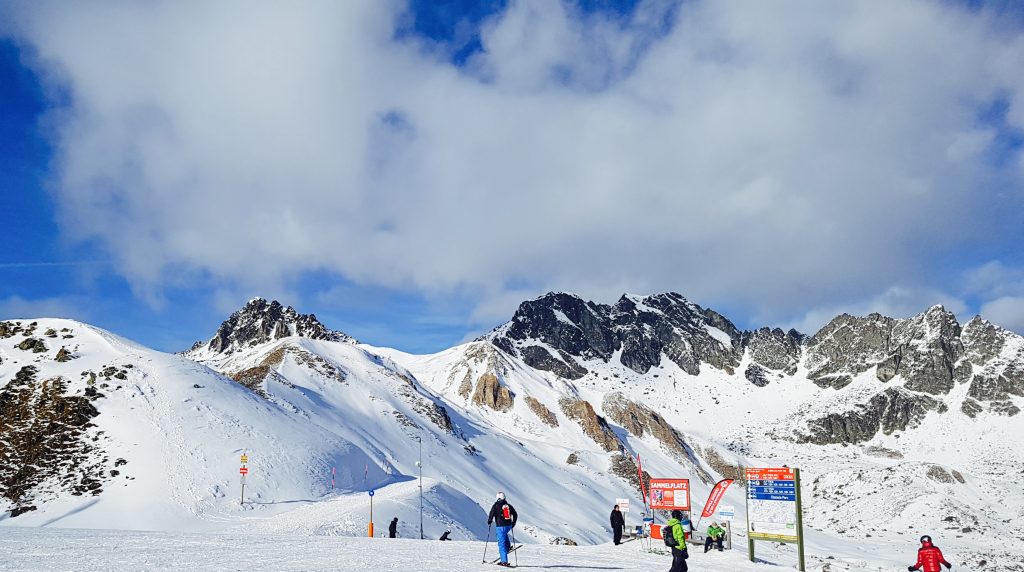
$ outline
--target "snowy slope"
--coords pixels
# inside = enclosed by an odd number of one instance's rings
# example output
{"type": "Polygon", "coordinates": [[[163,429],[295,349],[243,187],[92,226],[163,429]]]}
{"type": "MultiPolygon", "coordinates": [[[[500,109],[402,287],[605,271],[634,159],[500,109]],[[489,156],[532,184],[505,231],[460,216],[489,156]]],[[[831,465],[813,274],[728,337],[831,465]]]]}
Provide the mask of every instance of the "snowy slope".
{"type": "MultiPolygon", "coordinates": [[[[912,557],[918,535],[931,533],[948,553],[977,570],[1011,570],[1024,564],[1024,552],[1014,543],[1024,535],[1024,494],[1019,485],[1024,416],[1012,413],[1022,402],[1011,382],[1021,361],[1022,339],[976,319],[965,327],[955,377],[930,379],[921,373],[961,339],[940,307],[907,321],[844,317],[816,339],[779,331],[738,332],[723,317],[673,296],[649,298],[626,296],[612,311],[559,293],[548,323],[537,324],[546,309],[540,301],[484,339],[423,356],[365,345],[276,303],[257,302],[255,311],[236,313],[211,340],[178,357],[155,352],[76,322],[39,320],[34,337],[49,328],[74,330],[73,361],[55,362],[59,341],[38,354],[9,347],[27,337],[22,332],[0,343],[0,383],[11,379],[28,363],[39,366],[38,381],[60,375],[70,380],[68,394],[86,395],[86,372],[127,363],[126,380],[103,380],[90,439],[98,433],[107,465],[123,457],[117,478],[104,478],[100,495],[76,496],[51,481],[37,488],[37,511],[0,519],[2,525],[222,531],[231,534],[365,536],[371,487],[378,534],[397,515],[402,538],[419,537],[421,483],[425,538],[450,530],[455,539],[478,540],[487,537],[486,514],[496,490],[503,490],[520,512],[519,541],[546,544],[561,536],[586,544],[608,541],[608,511],[616,498],[629,497],[638,506],[635,457],[652,477],[690,477],[697,509],[717,479],[737,475],[744,466],[797,466],[803,470],[809,560],[834,570],[890,568],[912,557]],[[237,454],[245,448],[250,452],[252,504],[238,504],[237,454]],[[875,325],[894,331],[899,347],[857,349],[875,325]],[[881,361],[903,364],[882,376],[881,361]],[[821,433],[821,419],[834,419],[828,433],[821,433]],[[881,395],[890,400],[881,408],[872,405],[881,395]],[[330,485],[330,468],[339,473],[333,490],[330,485]],[[276,307],[272,321],[259,313],[276,307]]],[[[788,566],[796,562],[792,547],[759,545],[765,559],[788,566]]],[[[743,487],[731,487],[723,503],[735,506],[740,529],[745,515],[743,487]]],[[[735,553],[721,569],[749,569],[735,553]]]]}
{"type": "MultiPolygon", "coordinates": [[[[98,412],[83,439],[96,445],[90,454],[78,459],[76,465],[102,464],[102,492],[73,495],[53,477],[33,488],[21,504],[37,508],[2,524],[107,527],[162,530],[207,528],[244,511],[239,501],[239,455],[248,449],[252,473],[246,497],[255,503],[317,497],[327,492],[323,475],[331,465],[344,469],[337,478],[343,488],[373,487],[388,480],[368,454],[340,436],[320,428],[283,406],[263,399],[233,381],[185,358],[153,351],[99,329],[67,320],[34,320],[36,335],[52,329],[70,338],[41,338],[50,343],[46,352],[32,353],[0,343],[0,379],[9,380],[26,365],[37,366],[36,385],[59,377],[68,381],[67,395],[84,395],[89,388],[89,373],[101,373],[92,387],[103,396],[91,400],[98,412]],[[63,345],[75,356],[68,362],[56,362],[55,355],[63,345]],[[373,468],[368,485],[363,485],[363,466],[373,468]],[[108,366],[117,369],[109,379],[101,374],[108,366]]],[[[275,511],[271,505],[249,505],[245,510],[275,511]]],[[[5,342],[23,339],[20,334],[5,342]]],[[[12,499],[1,500],[10,507],[12,499]]]]}

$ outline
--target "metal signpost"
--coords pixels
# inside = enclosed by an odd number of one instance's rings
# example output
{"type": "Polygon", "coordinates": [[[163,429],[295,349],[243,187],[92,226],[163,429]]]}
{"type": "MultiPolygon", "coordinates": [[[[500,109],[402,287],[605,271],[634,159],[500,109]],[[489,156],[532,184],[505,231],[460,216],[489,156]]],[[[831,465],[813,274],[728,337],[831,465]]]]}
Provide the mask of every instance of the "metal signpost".
{"type": "Polygon", "coordinates": [[[372,538],[374,535],[373,510],[373,498],[375,491],[371,489],[368,493],[370,500],[370,518],[368,526],[368,537],[372,538]]]}
{"type": "Polygon", "coordinates": [[[239,471],[240,472],[241,494],[241,503],[244,507],[244,490],[246,482],[246,478],[248,473],[247,462],[248,464],[248,457],[247,452],[243,452],[240,458],[241,464],[242,465],[239,471]]]}
{"type": "Polygon", "coordinates": [[[747,485],[747,521],[748,551],[750,560],[755,562],[755,540],[770,541],[784,543],[796,543],[798,548],[799,570],[804,572],[805,566],[799,469],[785,468],[750,468],[746,469],[747,485]]]}

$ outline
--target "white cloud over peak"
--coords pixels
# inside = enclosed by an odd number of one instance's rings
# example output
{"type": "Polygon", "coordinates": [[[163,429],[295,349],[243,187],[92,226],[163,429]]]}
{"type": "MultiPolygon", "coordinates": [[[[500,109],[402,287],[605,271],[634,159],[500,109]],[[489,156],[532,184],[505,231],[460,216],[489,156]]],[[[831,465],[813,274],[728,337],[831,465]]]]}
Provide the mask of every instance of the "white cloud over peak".
{"type": "Polygon", "coordinates": [[[671,11],[664,2],[644,2],[630,21],[613,20],[547,0],[514,2],[482,28],[483,51],[457,69],[417,41],[394,38],[402,3],[371,1],[283,4],[270,2],[26,3],[13,9],[14,35],[37,52],[36,68],[69,93],[70,105],[53,111],[59,153],[55,185],[64,231],[73,238],[100,241],[140,293],[198,274],[229,287],[277,288],[309,270],[330,270],[359,283],[427,292],[476,292],[479,316],[497,316],[521,290],[565,289],[608,300],[623,291],[678,291],[704,304],[729,300],[768,320],[785,320],[903,285],[916,291],[945,291],[937,263],[950,251],[1009,240],[1016,228],[992,188],[1011,189],[1020,205],[1019,156],[996,168],[988,155],[998,127],[979,120],[979,109],[1004,101],[1006,126],[1024,129],[1024,34],[999,26],[993,16],[932,2],[691,2],[671,11]]]}

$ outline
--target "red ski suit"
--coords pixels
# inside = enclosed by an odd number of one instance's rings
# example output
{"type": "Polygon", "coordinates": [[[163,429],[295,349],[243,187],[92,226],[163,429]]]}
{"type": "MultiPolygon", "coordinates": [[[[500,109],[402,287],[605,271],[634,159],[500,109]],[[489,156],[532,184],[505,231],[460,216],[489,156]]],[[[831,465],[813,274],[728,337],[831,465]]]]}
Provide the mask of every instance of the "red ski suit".
{"type": "Polygon", "coordinates": [[[940,572],[940,565],[952,566],[944,558],[940,549],[932,544],[931,542],[925,541],[919,550],[917,562],[913,568],[925,572],[940,572]]]}

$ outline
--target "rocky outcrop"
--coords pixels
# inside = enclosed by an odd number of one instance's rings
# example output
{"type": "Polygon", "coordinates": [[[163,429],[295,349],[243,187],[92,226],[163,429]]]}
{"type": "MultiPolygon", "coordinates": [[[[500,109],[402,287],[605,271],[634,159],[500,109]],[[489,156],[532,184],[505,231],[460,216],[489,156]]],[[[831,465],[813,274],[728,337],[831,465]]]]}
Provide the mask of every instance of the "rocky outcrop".
{"type": "Polygon", "coordinates": [[[876,313],[860,318],[844,314],[834,319],[811,338],[808,344],[806,362],[809,372],[808,377],[820,386],[839,389],[849,384],[854,377],[874,367],[876,378],[883,382],[888,382],[898,375],[902,377],[908,389],[938,395],[949,393],[953,386],[955,366],[964,352],[960,339],[961,329],[954,315],[940,306],[934,306],[925,312],[911,318],[899,320],[886,317],[876,313]]]}
{"type": "Polygon", "coordinates": [[[34,353],[42,353],[47,351],[47,348],[43,340],[29,337],[23,340],[15,346],[18,349],[25,351],[30,351],[34,353]]]}
{"type": "Polygon", "coordinates": [[[766,387],[771,381],[769,377],[770,373],[765,367],[752,363],[744,370],[744,377],[752,384],[758,387],[766,387]]]}
{"type": "Polygon", "coordinates": [[[689,373],[697,374],[702,363],[725,370],[733,370],[739,363],[740,332],[720,314],[691,303],[678,294],[672,293],[643,297],[624,295],[613,305],[596,304],[567,293],[550,293],[539,298],[522,303],[511,321],[486,337],[499,348],[522,359],[534,368],[552,372],[569,379],[578,379],[588,372],[584,365],[589,359],[609,362],[617,351],[621,364],[639,373],[646,373],[667,358],[689,373]]]}
{"type": "MultiPolygon", "coordinates": [[[[640,474],[635,459],[630,455],[623,453],[612,455],[610,461],[609,472],[630,484],[633,489],[638,492],[641,490],[640,483],[640,474]]],[[[643,490],[649,491],[651,475],[646,471],[643,471],[643,475],[644,483],[643,490]]]]}
{"type": "Polygon", "coordinates": [[[482,375],[477,381],[475,390],[472,396],[472,403],[482,406],[488,407],[497,411],[508,411],[514,406],[514,395],[510,392],[508,388],[501,384],[496,376],[489,372],[482,375]]]}
{"type": "MultiPolygon", "coordinates": [[[[771,329],[766,327],[749,332],[744,332],[741,337],[741,342],[748,352],[755,368],[782,372],[789,376],[796,373],[802,354],[802,344],[807,337],[793,329],[787,331],[777,328],[771,329]]],[[[747,379],[758,385],[749,375],[747,379]]]]}
{"type": "Polygon", "coordinates": [[[74,356],[65,347],[61,347],[57,353],[55,357],[55,361],[60,362],[66,362],[71,360],[74,356]]]}
{"type": "Polygon", "coordinates": [[[579,424],[585,434],[593,440],[606,451],[619,451],[624,448],[604,418],[598,415],[590,403],[584,400],[573,398],[563,398],[558,402],[565,415],[579,424]]]}
{"type": "Polygon", "coordinates": [[[1012,402],[1012,397],[1024,396],[1024,338],[996,326],[976,316],[964,326],[962,337],[964,352],[963,360],[956,368],[958,381],[969,381],[968,396],[961,408],[964,413],[973,417],[987,408],[990,412],[1002,415],[1017,415],[1021,410],[1012,402]]]}
{"type": "MultiPolygon", "coordinates": [[[[33,509],[36,503],[46,499],[38,498],[37,487],[43,483],[56,483],[59,488],[75,495],[98,495],[102,489],[105,458],[99,444],[101,439],[90,431],[94,426],[92,421],[99,413],[88,397],[68,395],[68,382],[62,378],[36,380],[38,370],[32,366],[24,366],[0,392],[0,496],[14,504],[13,517],[33,509]]],[[[50,484],[49,492],[55,492],[50,484]]]]}
{"type": "Polygon", "coordinates": [[[808,376],[814,383],[822,387],[842,388],[852,382],[854,376],[868,370],[889,356],[891,345],[891,335],[895,320],[873,313],[861,319],[847,314],[843,314],[833,319],[810,339],[807,351],[806,364],[809,371],[808,376]]]}
{"type": "MultiPolygon", "coordinates": [[[[252,347],[290,336],[297,336],[320,340],[355,343],[354,339],[344,333],[328,329],[312,314],[299,314],[292,306],[285,307],[276,301],[269,302],[261,298],[255,298],[223,322],[212,339],[205,346],[209,351],[220,354],[229,354],[241,349],[252,347]]],[[[194,353],[204,348],[197,344],[188,353],[194,353]]]]}
{"type": "Polygon", "coordinates": [[[531,396],[526,396],[525,401],[530,410],[544,423],[549,426],[554,428],[559,426],[558,420],[554,413],[538,400],[531,396]]]}
{"type": "Polygon", "coordinates": [[[943,402],[927,395],[912,392],[899,388],[889,388],[869,399],[868,403],[842,413],[832,413],[820,418],[808,420],[808,433],[797,438],[799,442],[819,444],[853,444],[869,441],[880,431],[886,435],[917,426],[929,412],[943,413],[948,409],[943,402]]]}

